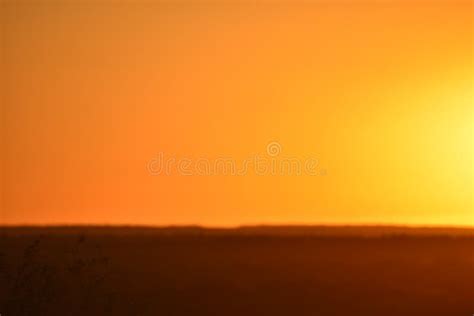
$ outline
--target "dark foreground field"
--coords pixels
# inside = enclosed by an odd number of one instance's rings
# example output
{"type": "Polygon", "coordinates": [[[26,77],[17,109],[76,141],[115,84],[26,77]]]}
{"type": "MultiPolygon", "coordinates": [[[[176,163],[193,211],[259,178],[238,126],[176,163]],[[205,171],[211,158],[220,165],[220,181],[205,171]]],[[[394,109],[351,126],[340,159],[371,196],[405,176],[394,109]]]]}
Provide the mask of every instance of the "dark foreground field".
{"type": "Polygon", "coordinates": [[[474,311],[474,243],[473,232],[468,230],[379,228],[334,228],[321,227],[305,228],[251,228],[232,230],[119,228],[0,228],[0,312],[1,316],[38,315],[214,315],[218,316],[247,315],[431,315],[472,315],[474,311]]]}

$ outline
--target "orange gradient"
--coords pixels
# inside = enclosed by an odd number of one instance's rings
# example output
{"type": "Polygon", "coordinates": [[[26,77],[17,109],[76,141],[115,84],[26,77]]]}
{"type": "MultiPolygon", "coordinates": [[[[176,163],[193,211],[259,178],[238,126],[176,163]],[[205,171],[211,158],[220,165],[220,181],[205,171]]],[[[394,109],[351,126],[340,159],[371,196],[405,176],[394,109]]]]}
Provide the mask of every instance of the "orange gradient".
{"type": "Polygon", "coordinates": [[[84,1],[5,1],[1,6],[2,44],[2,208],[0,220],[5,224],[142,224],[153,225],[190,224],[231,226],[241,224],[390,223],[416,225],[474,225],[473,180],[473,2],[442,1],[274,1],[84,1]],[[255,154],[265,155],[266,145],[275,140],[282,146],[281,156],[318,158],[318,175],[210,175],[206,176],[150,175],[146,165],[161,152],[180,157],[200,158],[230,157],[238,161],[255,154]]]}

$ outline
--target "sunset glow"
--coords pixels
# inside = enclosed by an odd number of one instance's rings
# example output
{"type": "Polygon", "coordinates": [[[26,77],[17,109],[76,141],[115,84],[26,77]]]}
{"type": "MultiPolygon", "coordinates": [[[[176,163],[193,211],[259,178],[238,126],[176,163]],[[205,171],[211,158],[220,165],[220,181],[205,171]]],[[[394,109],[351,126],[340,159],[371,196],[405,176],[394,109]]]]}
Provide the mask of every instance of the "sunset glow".
{"type": "Polygon", "coordinates": [[[235,226],[245,224],[353,224],[357,223],[474,226],[474,172],[473,3],[444,0],[346,1],[156,1],[5,1],[1,5],[2,45],[2,199],[1,224],[114,224],[235,226]],[[177,169],[167,174],[151,174],[149,164],[160,155],[188,161],[230,159],[240,166],[246,159],[258,156],[270,161],[317,159],[315,174],[258,174],[254,169],[239,175],[222,173],[182,175],[177,169]],[[272,142],[280,146],[275,156],[269,155],[267,146],[272,142]]]}

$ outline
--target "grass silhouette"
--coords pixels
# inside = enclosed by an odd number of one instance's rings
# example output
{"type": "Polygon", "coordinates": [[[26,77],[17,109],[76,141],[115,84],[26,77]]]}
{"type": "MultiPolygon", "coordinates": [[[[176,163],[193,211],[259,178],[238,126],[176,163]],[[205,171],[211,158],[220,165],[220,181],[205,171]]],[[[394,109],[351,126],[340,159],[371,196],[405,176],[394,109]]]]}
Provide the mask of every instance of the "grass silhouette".
{"type": "Polygon", "coordinates": [[[473,233],[471,229],[425,229],[348,227],[342,228],[320,227],[250,227],[231,230],[205,229],[196,227],[159,229],[134,227],[78,227],[22,228],[3,228],[3,234],[0,238],[0,269],[2,284],[0,291],[0,314],[5,315],[262,315],[465,315],[474,311],[473,233]]]}

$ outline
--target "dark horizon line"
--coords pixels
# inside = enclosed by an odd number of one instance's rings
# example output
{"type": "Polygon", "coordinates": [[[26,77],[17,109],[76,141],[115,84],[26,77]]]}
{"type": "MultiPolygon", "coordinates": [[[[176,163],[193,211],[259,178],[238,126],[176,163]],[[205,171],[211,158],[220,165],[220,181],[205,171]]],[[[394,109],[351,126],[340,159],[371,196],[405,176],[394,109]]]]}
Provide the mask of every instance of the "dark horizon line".
{"type": "Polygon", "coordinates": [[[445,235],[474,236],[474,226],[432,225],[375,224],[264,224],[228,226],[184,225],[157,225],[107,224],[62,224],[10,225],[0,224],[0,233],[6,233],[10,232],[17,233],[41,232],[54,233],[103,233],[108,234],[125,233],[123,234],[158,233],[185,235],[189,234],[218,235],[235,234],[250,235],[315,236],[334,236],[338,235],[342,236],[385,235],[445,235]]]}
{"type": "Polygon", "coordinates": [[[396,228],[419,229],[461,229],[474,230],[474,225],[430,224],[409,224],[391,223],[372,223],[312,223],[308,224],[298,223],[264,223],[248,224],[226,225],[186,224],[133,224],[121,223],[117,224],[113,223],[46,223],[35,224],[33,223],[5,224],[0,224],[0,228],[75,228],[142,228],[147,229],[188,228],[192,228],[214,230],[235,230],[249,228],[396,228]]]}

